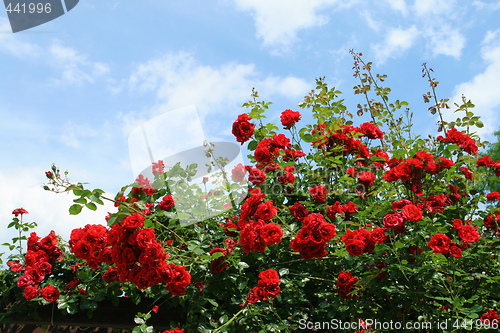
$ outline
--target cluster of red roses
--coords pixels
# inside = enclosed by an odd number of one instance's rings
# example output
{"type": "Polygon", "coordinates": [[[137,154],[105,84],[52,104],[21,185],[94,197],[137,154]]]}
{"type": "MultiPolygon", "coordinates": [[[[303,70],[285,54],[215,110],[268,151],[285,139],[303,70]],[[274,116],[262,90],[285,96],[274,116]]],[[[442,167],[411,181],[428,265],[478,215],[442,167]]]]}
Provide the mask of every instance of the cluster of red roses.
{"type": "Polygon", "coordinates": [[[324,133],[327,128],[325,124],[319,124],[316,128],[312,130],[312,136],[318,140],[313,141],[313,147],[320,148],[325,148],[329,151],[339,153],[345,155],[354,155],[359,158],[367,159],[370,155],[368,147],[357,138],[366,137],[369,139],[378,139],[383,140],[383,132],[378,127],[371,123],[362,123],[359,128],[351,125],[344,125],[335,131],[328,130],[328,134],[324,133]]]}
{"type": "Polygon", "coordinates": [[[35,232],[31,233],[28,239],[28,250],[25,256],[25,265],[24,270],[21,264],[17,262],[11,265],[11,269],[17,272],[25,273],[19,277],[16,285],[24,290],[24,295],[27,300],[30,300],[41,295],[47,302],[55,302],[59,297],[60,292],[57,288],[49,284],[40,290],[38,288],[40,283],[51,274],[53,264],[62,258],[62,251],[57,245],[57,238],[53,230],[49,235],[41,239],[35,232]]]}
{"type": "MultiPolygon", "coordinates": [[[[351,256],[358,256],[364,253],[372,253],[375,247],[375,244],[381,244],[385,242],[386,238],[385,232],[383,228],[374,227],[376,228],[367,231],[364,227],[354,231],[351,231],[349,228],[346,232],[342,237],[342,241],[346,244],[346,248],[351,256]]],[[[371,227],[370,224],[366,226],[371,227]]]]}
{"type": "Polygon", "coordinates": [[[355,292],[355,286],[359,279],[352,276],[351,272],[347,272],[347,273],[342,270],[339,275],[337,281],[337,283],[338,293],[341,298],[348,299],[352,299],[357,297],[357,292],[355,292]]]}
{"type": "MultiPolygon", "coordinates": [[[[398,233],[403,233],[405,230],[405,222],[409,220],[410,221],[417,222],[421,220],[423,216],[423,213],[421,209],[408,200],[404,199],[392,203],[391,207],[393,211],[388,212],[383,219],[384,228],[388,229],[392,229],[398,233]]],[[[429,202],[433,202],[431,199],[429,202]]]]}
{"type": "Polygon", "coordinates": [[[266,247],[276,243],[280,243],[283,232],[280,225],[269,222],[275,215],[277,210],[272,201],[261,202],[266,193],[261,193],[261,188],[251,190],[250,195],[241,207],[241,212],[237,224],[240,230],[240,242],[242,246],[242,250],[247,254],[253,251],[264,252],[266,247]]]}
{"type": "Polygon", "coordinates": [[[294,252],[299,252],[301,256],[304,260],[310,260],[313,258],[321,258],[326,255],[325,246],[332,238],[336,236],[336,229],[334,224],[327,222],[322,214],[313,213],[304,218],[302,227],[291,242],[291,247],[294,252]]]}
{"type": "Polygon", "coordinates": [[[446,138],[439,136],[437,137],[437,141],[452,143],[458,146],[467,153],[476,155],[478,152],[478,148],[474,140],[468,136],[462,133],[455,128],[451,128],[453,129],[448,130],[446,134],[446,138]]]}
{"type": "Polygon", "coordinates": [[[384,179],[389,182],[393,182],[399,179],[413,192],[420,197],[423,193],[422,189],[423,185],[421,179],[425,176],[425,172],[432,174],[438,174],[441,170],[450,168],[455,164],[452,160],[442,157],[436,160],[431,154],[424,150],[416,153],[415,157],[404,160],[405,159],[397,159],[393,158],[388,161],[388,166],[391,168],[384,174],[384,179]]]}
{"type": "Polygon", "coordinates": [[[489,155],[485,155],[487,156],[482,157],[477,160],[476,165],[478,167],[492,167],[494,171],[496,177],[500,177],[500,161],[492,161],[490,156],[489,155]]]}
{"type": "Polygon", "coordinates": [[[70,248],[77,258],[86,260],[91,268],[96,269],[104,262],[110,265],[115,264],[117,267],[109,266],[107,271],[102,278],[107,282],[118,280],[123,282],[128,281],[133,283],[142,289],[161,283],[166,283],[168,290],[173,294],[179,296],[184,294],[186,286],[190,283],[190,274],[186,271],[185,267],[167,263],[168,254],[164,252],[162,245],[157,241],[153,228],[143,228],[145,217],[139,213],[126,216],[119,224],[115,224],[108,229],[100,225],[88,225],[83,228],[74,229],[71,234],[70,243],[70,248]]]}
{"type": "Polygon", "coordinates": [[[480,318],[481,321],[484,322],[490,326],[495,325],[496,325],[498,329],[499,319],[499,317],[496,311],[489,309],[488,312],[484,313],[480,318]]]}
{"type": "Polygon", "coordinates": [[[432,236],[428,244],[429,247],[436,253],[441,253],[445,255],[451,255],[458,258],[462,256],[462,248],[469,248],[469,243],[473,243],[479,241],[480,236],[474,227],[470,225],[470,221],[468,221],[468,224],[464,224],[460,219],[453,219],[453,226],[458,232],[458,236],[463,242],[463,244],[452,243],[450,238],[446,235],[442,233],[437,233],[436,235],[432,236]]]}
{"type": "Polygon", "coordinates": [[[346,204],[343,205],[338,201],[337,200],[333,206],[328,206],[327,209],[327,214],[328,218],[332,221],[335,221],[337,213],[338,214],[344,214],[345,219],[349,219],[351,215],[357,213],[357,210],[358,211],[356,207],[357,205],[351,201],[350,201],[346,204]]]}
{"type": "Polygon", "coordinates": [[[281,291],[279,284],[281,281],[277,272],[273,269],[269,269],[259,273],[259,278],[258,285],[250,290],[247,296],[247,302],[253,304],[260,300],[266,300],[269,298],[273,298],[278,295],[281,291]]]}

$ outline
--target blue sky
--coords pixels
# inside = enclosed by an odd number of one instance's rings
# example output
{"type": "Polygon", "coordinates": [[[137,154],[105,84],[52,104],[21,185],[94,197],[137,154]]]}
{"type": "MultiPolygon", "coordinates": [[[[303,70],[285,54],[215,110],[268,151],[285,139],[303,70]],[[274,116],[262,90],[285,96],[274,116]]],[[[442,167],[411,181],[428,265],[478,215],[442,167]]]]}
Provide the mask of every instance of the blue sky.
{"type": "MultiPolygon", "coordinates": [[[[31,213],[25,218],[39,222],[38,234],[44,235],[53,229],[67,240],[71,229],[90,223],[103,223],[107,211],[114,209],[109,205],[95,213],[85,212],[78,216],[69,216],[68,211],[72,197],[43,192],[44,173],[54,163],[64,170],[69,170],[71,180],[84,182],[111,193],[134,180],[128,148],[128,135],[136,126],[161,114],[196,103],[206,138],[235,142],[230,133],[232,121],[243,111],[240,106],[249,99],[252,87],[258,90],[262,99],[274,102],[269,114],[270,119],[277,120],[281,111],[288,108],[298,110],[297,103],[314,87],[316,77],[326,76],[327,82],[341,90],[351,112],[362,100],[353,95],[352,59],[348,49],[364,53],[366,61],[373,61],[375,72],[388,75],[387,85],[392,88],[391,100],[407,100],[413,113],[416,132],[436,134],[436,118],[428,112],[421,95],[428,90],[427,81],[421,78],[421,63],[427,62],[440,82],[438,89],[439,97],[459,101],[462,92],[476,104],[475,112],[481,115],[486,126],[479,134],[487,141],[499,126],[500,92],[497,83],[500,72],[500,1],[408,0],[295,0],[133,1],[81,1],[72,11],[53,21],[26,31],[12,34],[6,12],[0,10],[0,185],[0,217],[5,226],[10,222],[12,209],[23,207],[31,213]]],[[[13,236],[11,232],[0,234],[2,244],[13,236]]]]}

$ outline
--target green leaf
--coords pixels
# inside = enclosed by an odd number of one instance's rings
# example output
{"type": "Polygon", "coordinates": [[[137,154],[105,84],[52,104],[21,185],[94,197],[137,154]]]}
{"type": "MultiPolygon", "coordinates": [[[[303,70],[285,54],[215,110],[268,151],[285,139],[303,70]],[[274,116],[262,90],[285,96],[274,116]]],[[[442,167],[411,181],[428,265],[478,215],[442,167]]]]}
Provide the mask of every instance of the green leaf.
{"type": "Polygon", "coordinates": [[[211,303],[214,307],[218,307],[219,305],[215,300],[211,299],[207,299],[209,303],[211,303]]]}
{"type": "Polygon", "coordinates": [[[248,145],[248,150],[253,151],[256,149],[258,144],[257,141],[251,141],[248,145]]]}
{"type": "Polygon", "coordinates": [[[82,197],[83,198],[74,199],[73,201],[76,203],[82,204],[86,204],[87,202],[87,200],[86,199],[82,197]]]}
{"type": "Polygon", "coordinates": [[[222,315],[224,316],[220,317],[219,321],[222,325],[223,324],[228,320],[228,316],[226,315],[222,315]]]}
{"type": "Polygon", "coordinates": [[[92,202],[90,202],[86,204],[86,207],[91,210],[95,211],[97,208],[97,206],[92,202]]]}
{"type": "Polygon", "coordinates": [[[211,260],[214,260],[224,256],[225,255],[221,252],[214,252],[211,256],[211,260]]]}
{"type": "Polygon", "coordinates": [[[301,134],[301,138],[306,142],[312,142],[312,138],[311,134],[307,133],[302,135],[301,134]]]}
{"type": "Polygon", "coordinates": [[[84,206],[82,206],[78,204],[76,204],[72,205],[69,209],[69,213],[72,215],[78,215],[81,211],[83,207],[84,206]]]}

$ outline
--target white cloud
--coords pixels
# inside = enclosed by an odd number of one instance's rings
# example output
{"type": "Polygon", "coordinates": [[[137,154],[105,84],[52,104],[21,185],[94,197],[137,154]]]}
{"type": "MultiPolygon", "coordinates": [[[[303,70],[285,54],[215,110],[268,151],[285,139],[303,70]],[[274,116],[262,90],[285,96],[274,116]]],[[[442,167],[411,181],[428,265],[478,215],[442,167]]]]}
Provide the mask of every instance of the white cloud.
{"type": "Polygon", "coordinates": [[[328,22],[328,15],[324,13],[332,12],[336,9],[347,7],[351,5],[352,1],[324,0],[295,0],[292,2],[285,0],[234,0],[238,8],[245,11],[251,11],[255,20],[256,34],[258,38],[263,40],[264,45],[269,46],[278,46],[286,49],[291,44],[297,39],[297,34],[299,30],[320,26],[328,22]],[[330,8],[335,5],[334,9],[330,8]]]}
{"type": "Polygon", "coordinates": [[[463,47],[464,48],[466,40],[465,36],[456,29],[452,28],[447,25],[440,25],[439,27],[427,30],[425,34],[428,36],[427,41],[428,39],[427,47],[430,49],[434,56],[443,55],[451,56],[457,59],[460,58],[463,47]]]}
{"type": "Polygon", "coordinates": [[[371,11],[367,10],[363,10],[360,14],[365,21],[368,26],[369,27],[373,30],[377,32],[380,31],[382,24],[382,23],[373,19],[371,11]]]}
{"type": "Polygon", "coordinates": [[[42,52],[38,45],[23,41],[24,35],[17,34],[17,35],[11,33],[11,28],[9,22],[6,18],[0,18],[0,49],[11,54],[15,56],[22,57],[38,57],[42,52]]]}
{"type": "Polygon", "coordinates": [[[434,14],[444,15],[444,13],[449,13],[454,8],[456,4],[456,0],[415,0],[413,7],[416,14],[420,16],[424,16],[434,14]]]}
{"type": "MultiPolygon", "coordinates": [[[[74,148],[81,148],[81,141],[91,138],[94,138],[100,135],[104,132],[102,129],[98,130],[89,126],[88,124],[76,124],[70,121],[64,126],[64,131],[59,137],[61,143],[69,147],[74,148]]],[[[109,124],[105,123],[102,127],[106,127],[109,124]]]]}
{"type": "MultiPolygon", "coordinates": [[[[485,126],[477,132],[485,139],[491,138],[492,133],[497,130],[500,119],[498,115],[500,104],[500,96],[498,92],[498,79],[500,76],[500,29],[495,31],[489,31],[483,40],[481,51],[481,55],[484,61],[487,65],[486,69],[469,81],[458,85],[455,87],[452,101],[459,103],[463,94],[474,103],[476,107],[472,110],[476,115],[480,115],[485,126]]],[[[455,114],[447,113],[448,119],[454,119],[460,114],[455,114]]]]}
{"type": "Polygon", "coordinates": [[[407,11],[407,8],[405,0],[387,0],[392,9],[399,11],[404,15],[406,15],[407,11]]]}
{"type": "Polygon", "coordinates": [[[80,54],[72,48],[62,45],[60,41],[55,40],[49,48],[49,53],[51,57],[53,66],[61,69],[62,71],[61,78],[56,80],[57,83],[68,83],[72,84],[93,83],[96,78],[104,76],[110,72],[109,65],[99,62],[93,62],[88,60],[86,55],[80,54]]]}
{"type": "Polygon", "coordinates": [[[309,85],[302,79],[292,76],[282,77],[268,76],[264,78],[256,70],[253,64],[228,63],[217,67],[208,66],[198,63],[192,55],[184,52],[169,54],[165,56],[140,65],[129,79],[130,89],[142,92],[154,91],[157,97],[156,104],[153,108],[152,116],[191,104],[196,104],[203,114],[229,114],[232,118],[235,113],[234,108],[239,109],[243,101],[249,100],[252,86],[268,95],[278,95],[292,98],[301,97],[308,91],[309,85]]]}
{"type": "Polygon", "coordinates": [[[471,4],[481,10],[499,10],[500,8],[500,1],[493,2],[489,1],[488,2],[476,0],[471,4]]]}
{"type": "MultiPolygon", "coordinates": [[[[56,194],[43,190],[42,185],[47,180],[44,176],[43,168],[35,167],[28,168],[18,168],[14,170],[8,170],[4,169],[0,170],[0,182],[2,185],[2,190],[0,193],[0,202],[2,202],[2,210],[0,210],[0,219],[6,226],[13,217],[11,213],[14,209],[22,207],[27,210],[30,214],[24,215],[23,220],[29,222],[35,222],[39,225],[34,230],[39,236],[43,237],[53,230],[65,240],[68,241],[72,230],[90,224],[106,224],[105,217],[108,211],[112,213],[116,211],[112,203],[106,201],[104,206],[98,205],[97,211],[91,211],[85,208],[79,215],[70,215],[68,210],[76,197],[71,194],[56,194]]],[[[0,236],[0,244],[7,242],[11,243],[11,239],[17,235],[17,231],[13,229],[5,229],[0,236]]],[[[5,246],[0,252],[9,252],[5,246]]]]}
{"type": "MultiPolygon", "coordinates": [[[[181,147],[185,150],[202,145],[203,139],[198,140],[197,144],[193,143],[199,136],[193,135],[202,131],[208,141],[220,140],[224,141],[230,138],[234,142],[231,132],[231,125],[238,115],[244,112],[241,108],[243,102],[248,101],[253,87],[259,91],[260,99],[267,101],[279,98],[290,98],[294,100],[294,105],[297,98],[302,98],[311,88],[303,79],[292,76],[264,76],[257,72],[253,64],[228,63],[218,66],[209,66],[201,64],[190,54],[183,52],[169,54],[140,65],[130,77],[129,86],[131,93],[154,94],[151,105],[143,110],[126,113],[119,118],[124,119],[124,131],[126,135],[132,135],[132,131],[142,123],[159,115],[165,115],[170,122],[161,128],[166,132],[164,136],[151,135],[151,131],[147,130],[149,145],[153,151],[154,158],[169,156],[164,148],[181,147]],[[168,115],[167,112],[174,111],[192,104],[196,105],[202,130],[188,130],[186,125],[182,125],[175,114],[168,115]]],[[[133,163],[149,159],[145,149],[145,141],[129,137],[129,146],[133,163]]],[[[162,133],[158,129],[153,134],[162,133]]]]}
{"type": "Polygon", "coordinates": [[[375,53],[375,56],[378,64],[381,64],[388,60],[388,59],[400,57],[403,53],[412,47],[420,33],[420,32],[415,25],[414,25],[407,29],[396,28],[390,29],[383,42],[376,44],[372,44],[372,49],[375,53]]]}

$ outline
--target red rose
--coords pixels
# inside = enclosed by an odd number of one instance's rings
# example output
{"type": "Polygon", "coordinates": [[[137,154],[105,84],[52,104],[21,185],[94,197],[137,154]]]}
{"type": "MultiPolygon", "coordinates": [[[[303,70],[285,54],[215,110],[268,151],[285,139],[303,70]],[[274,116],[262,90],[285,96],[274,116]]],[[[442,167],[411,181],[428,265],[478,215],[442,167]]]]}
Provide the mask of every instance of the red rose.
{"type": "Polygon", "coordinates": [[[346,244],[346,248],[350,255],[353,256],[358,256],[364,253],[365,243],[364,241],[357,239],[350,239],[346,244]]]}
{"type": "Polygon", "coordinates": [[[336,228],[334,224],[333,223],[329,223],[325,221],[326,222],[321,223],[317,231],[321,237],[321,240],[326,243],[328,243],[332,238],[336,236],[336,228]]]}
{"type": "Polygon", "coordinates": [[[289,207],[290,212],[292,216],[294,216],[297,221],[303,222],[304,218],[309,214],[309,212],[305,207],[305,206],[298,202],[296,202],[293,206],[289,207]]]}
{"type": "Polygon", "coordinates": [[[326,197],[328,193],[327,189],[322,185],[319,185],[308,189],[310,193],[313,197],[313,198],[316,202],[323,203],[326,201],[326,197]]]}
{"type": "Polygon", "coordinates": [[[11,213],[17,217],[18,217],[19,213],[22,217],[23,214],[28,214],[28,210],[27,212],[24,208],[20,208],[16,209],[11,213]]]}
{"type": "Polygon", "coordinates": [[[377,244],[381,244],[385,242],[386,238],[385,232],[384,229],[380,228],[376,228],[372,230],[370,234],[370,238],[373,242],[377,244]]]}
{"type": "Polygon", "coordinates": [[[260,204],[259,205],[254,215],[255,219],[261,219],[265,221],[269,221],[270,220],[274,217],[277,212],[277,208],[273,205],[273,201],[272,200],[270,201],[264,202],[260,204]]]}
{"type": "Polygon", "coordinates": [[[247,296],[247,302],[253,304],[260,300],[266,300],[268,297],[268,295],[265,289],[266,288],[260,287],[262,286],[258,286],[251,289],[250,290],[247,296]]]}
{"type": "Polygon", "coordinates": [[[281,183],[286,184],[293,184],[295,181],[295,177],[292,172],[286,172],[284,176],[282,176],[278,177],[278,181],[281,183]]]}
{"type": "Polygon", "coordinates": [[[412,171],[411,166],[406,163],[402,163],[393,168],[391,171],[393,171],[395,177],[400,179],[404,182],[409,180],[412,176],[412,171]]]}
{"type": "Polygon", "coordinates": [[[107,271],[103,274],[103,280],[108,283],[110,283],[119,279],[118,271],[117,271],[116,267],[108,267],[107,271]]]}
{"type": "Polygon", "coordinates": [[[411,221],[417,222],[421,220],[423,216],[423,213],[421,209],[416,206],[412,204],[409,204],[403,207],[403,213],[406,219],[410,220],[411,221]]]}
{"type": "Polygon", "coordinates": [[[27,299],[25,300],[30,300],[38,296],[38,286],[27,286],[24,290],[24,297],[27,299]]]}
{"type": "Polygon", "coordinates": [[[175,202],[171,194],[167,194],[169,195],[164,196],[161,202],[159,203],[158,208],[162,210],[167,211],[171,209],[174,206],[175,202]]]}
{"type": "Polygon", "coordinates": [[[57,246],[57,238],[54,232],[55,231],[51,231],[49,235],[43,238],[40,242],[41,247],[46,250],[51,250],[55,247],[57,246]]]}
{"type": "Polygon", "coordinates": [[[52,286],[50,284],[41,290],[41,295],[47,302],[52,303],[56,301],[59,297],[60,293],[58,289],[56,287],[52,286]]]}
{"type": "Polygon", "coordinates": [[[295,123],[301,120],[301,114],[298,112],[290,110],[292,109],[288,109],[284,111],[283,111],[280,116],[281,122],[284,127],[284,129],[290,129],[293,125],[294,127],[295,123]]]}
{"type": "Polygon", "coordinates": [[[282,242],[281,241],[281,239],[283,235],[283,230],[282,232],[281,226],[278,225],[273,223],[271,223],[264,225],[260,230],[260,236],[266,245],[271,245],[282,242]]]}
{"type": "Polygon", "coordinates": [[[337,283],[337,287],[341,287],[345,286],[348,282],[350,280],[353,278],[352,274],[349,272],[347,272],[347,273],[342,270],[338,277],[337,283]]]}
{"type": "Polygon", "coordinates": [[[281,134],[274,134],[271,143],[271,145],[278,148],[282,149],[289,148],[290,146],[290,139],[288,139],[285,135],[281,134]]]}
{"type": "Polygon", "coordinates": [[[254,132],[254,125],[247,121],[253,119],[247,116],[249,115],[245,114],[241,114],[243,115],[239,115],[237,119],[233,124],[232,130],[232,134],[236,136],[237,142],[240,142],[242,146],[244,142],[248,141],[253,134],[254,132]]]}
{"type": "Polygon", "coordinates": [[[375,179],[375,175],[371,172],[362,172],[358,177],[358,182],[363,185],[366,189],[371,187],[372,186],[375,179]]]}
{"type": "Polygon", "coordinates": [[[436,253],[448,254],[449,252],[451,241],[448,236],[442,233],[437,233],[436,235],[431,237],[431,239],[428,244],[429,247],[436,253]]]}
{"type": "Polygon", "coordinates": [[[41,261],[36,263],[35,264],[34,266],[36,271],[40,276],[44,276],[50,274],[52,270],[52,265],[49,263],[44,261],[41,261]]]}
{"type": "Polygon", "coordinates": [[[453,256],[457,258],[460,258],[462,255],[462,250],[458,247],[454,245],[450,247],[449,253],[453,256]]]}
{"type": "Polygon", "coordinates": [[[258,185],[264,183],[266,178],[266,174],[261,170],[256,168],[252,168],[250,171],[248,180],[254,184],[254,185],[258,185]]]}
{"type": "Polygon", "coordinates": [[[237,237],[239,234],[237,230],[239,230],[238,226],[232,222],[228,222],[224,227],[225,235],[231,237],[237,237]],[[228,229],[234,229],[237,231],[232,231],[228,229]]]}
{"type": "Polygon", "coordinates": [[[473,179],[473,172],[469,169],[465,167],[460,167],[459,169],[463,172],[467,180],[468,179],[472,181],[473,179]]]}
{"type": "Polygon", "coordinates": [[[466,242],[471,243],[476,242],[480,239],[480,235],[479,234],[475,229],[475,228],[469,225],[463,225],[458,228],[458,234],[460,238],[466,242]]]}
{"type": "Polygon", "coordinates": [[[212,260],[210,268],[212,272],[217,274],[222,272],[227,266],[226,258],[227,254],[227,250],[216,246],[216,247],[212,249],[209,253],[211,255],[215,253],[222,253],[222,256],[212,260]]]}
{"type": "Polygon", "coordinates": [[[19,260],[9,260],[7,264],[13,272],[21,272],[24,270],[24,266],[22,264],[21,265],[19,260]]]}
{"type": "Polygon", "coordinates": [[[262,147],[258,146],[255,151],[254,154],[254,156],[257,162],[259,163],[266,164],[271,161],[272,157],[271,153],[267,147],[262,147]]]}
{"type": "Polygon", "coordinates": [[[373,124],[369,122],[360,125],[359,129],[365,136],[371,139],[383,139],[383,133],[378,127],[373,124]]]}
{"type": "Polygon", "coordinates": [[[144,222],[145,218],[142,214],[136,212],[134,215],[129,215],[124,218],[121,223],[122,227],[126,229],[130,229],[141,228],[144,226],[144,222]]]}
{"type": "Polygon", "coordinates": [[[396,228],[400,227],[404,225],[405,219],[403,213],[399,211],[392,211],[388,213],[387,213],[385,217],[383,219],[383,223],[386,228],[396,228]]]}
{"type": "Polygon", "coordinates": [[[240,163],[239,164],[235,166],[232,170],[232,178],[237,182],[243,182],[245,179],[246,169],[244,165],[240,163]]]}
{"type": "Polygon", "coordinates": [[[277,272],[273,269],[269,269],[259,273],[259,277],[264,285],[275,284],[277,284],[281,282],[281,281],[277,272]]]}
{"type": "Polygon", "coordinates": [[[482,157],[477,160],[476,166],[479,167],[483,166],[488,167],[494,164],[495,162],[492,161],[490,156],[489,155],[485,155],[487,156],[482,157]]]}
{"type": "Polygon", "coordinates": [[[180,296],[184,294],[186,286],[190,284],[191,280],[191,275],[186,270],[184,266],[180,266],[172,264],[171,263],[170,267],[172,271],[171,279],[167,285],[167,290],[169,290],[172,294],[176,296],[180,296]]]}

